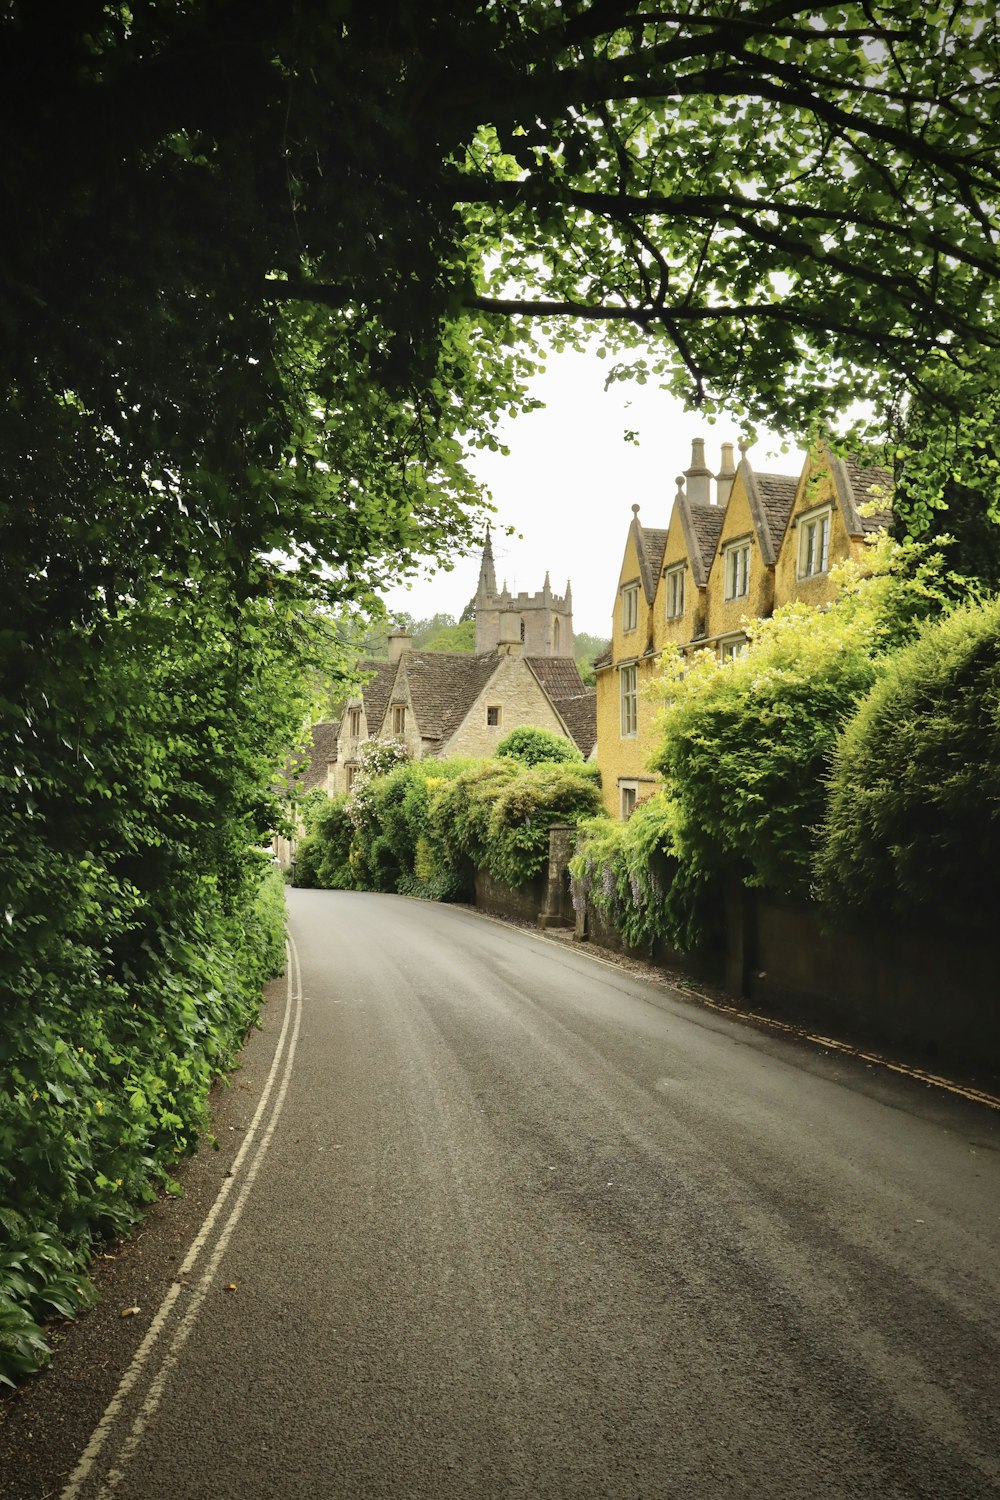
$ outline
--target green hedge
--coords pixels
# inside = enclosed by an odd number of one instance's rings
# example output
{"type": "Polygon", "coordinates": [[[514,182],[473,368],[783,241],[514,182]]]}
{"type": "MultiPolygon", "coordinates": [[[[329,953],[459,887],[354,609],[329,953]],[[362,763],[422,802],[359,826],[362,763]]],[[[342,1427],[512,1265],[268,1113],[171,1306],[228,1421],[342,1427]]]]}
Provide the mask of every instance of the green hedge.
{"type": "Polygon", "coordinates": [[[871,912],[888,913],[906,925],[932,923],[959,934],[992,935],[996,926],[995,880],[1000,861],[1000,599],[961,609],[942,620],[927,625],[914,643],[895,654],[839,739],[829,781],[828,808],[817,866],[820,896],[834,911],[860,918],[871,912]]]}
{"type": "Polygon", "coordinates": [[[548,856],[548,827],[553,822],[576,822],[594,815],[601,805],[597,769],[580,761],[528,765],[511,757],[484,761],[429,759],[398,764],[381,775],[370,775],[349,798],[331,801],[329,810],[319,814],[299,846],[298,863],[309,881],[331,887],[394,891],[442,900],[471,896],[471,880],[476,868],[485,870],[515,887],[538,876],[548,856]]]}

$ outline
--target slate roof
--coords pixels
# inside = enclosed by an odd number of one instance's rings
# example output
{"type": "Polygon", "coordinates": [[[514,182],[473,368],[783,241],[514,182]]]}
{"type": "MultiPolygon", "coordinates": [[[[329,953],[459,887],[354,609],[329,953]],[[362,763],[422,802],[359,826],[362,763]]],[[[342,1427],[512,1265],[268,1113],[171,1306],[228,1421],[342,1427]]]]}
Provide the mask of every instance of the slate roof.
{"type": "Polygon", "coordinates": [[[501,657],[495,652],[476,655],[465,653],[423,652],[410,650],[403,655],[402,666],[421,737],[440,744],[450,737],[496,670],[501,657]]]}
{"type": "Polygon", "coordinates": [[[663,529],[644,528],[636,517],[637,536],[640,565],[640,572],[647,603],[653,604],[667,539],[667,530],[663,529]]]}
{"type": "Polygon", "coordinates": [[[385,714],[392,688],[396,678],[398,664],[382,659],[369,659],[360,659],[356,668],[361,672],[373,672],[371,679],[362,685],[361,691],[369,735],[374,736],[380,730],[385,714]]]}
{"type": "Polygon", "coordinates": [[[586,758],[590,757],[597,739],[596,704],[596,688],[584,688],[578,694],[552,701],[558,712],[565,723],[573,740],[586,758]]]}
{"type": "Polygon", "coordinates": [[[756,481],[762,507],[775,551],[780,547],[794,502],[798,481],[794,476],[761,473],[754,476],[756,481]]]}
{"type": "Polygon", "coordinates": [[[328,762],[337,760],[337,742],[339,723],[335,721],[327,721],[314,725],[311,732],[311,738],[303,753],[303,759],[305,768],[301,784],[304,793],[319,787],[325,787],[328,762]]]}
{"type": "Polygon", "coordinates": [[[849,481],[863,530],[865,534],[887,527],[892,518],[891,498],[893,489],[893,477],[890,470],[877,466],[862,467],[854,456],[843,459],[843,466],[849,481]],[[879,507],[870,514],[860,512],[860,507],[872,504],[879,507]]]}
{"type": "Polygon", "coordinates": [[[589,757],[596,740],[596,689],[585,687],[574,658],[532,657],[525,660],[565,723],[570,735],[585,757],[589,757]]]}
{"type": "Polygon", "coordinates": [[[686,536],[690,560],[696,584],[700,587],[705,586],[720,535],[725,514],[724,507],[698,502],[693,502],[682,496],[680,501],[683,517],[687,522],[685,533],[690,526],[690,537],[686,536]],[[692,539],[694,544],[695,553],[691,545],[692,539]]]}
{"type": "Polygon", "coordinates": [[[578,695],[584,691],[584,685],[576,661],[571,657],[526,657],[525,660],[548,695],[552,700],[578,695]]]}

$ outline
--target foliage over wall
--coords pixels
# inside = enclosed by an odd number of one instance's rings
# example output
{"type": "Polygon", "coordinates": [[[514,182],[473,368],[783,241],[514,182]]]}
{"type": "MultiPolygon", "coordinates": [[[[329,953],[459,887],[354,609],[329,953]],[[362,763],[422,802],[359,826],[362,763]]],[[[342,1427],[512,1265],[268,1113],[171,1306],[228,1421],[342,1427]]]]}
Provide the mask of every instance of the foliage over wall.
{"type": "MultiPolygon", "coordinates": [[[[949,573],[937,552],[885,539],[873,547],[866,561],[839,569],[840,590],[833,604],[821,611],[796,603],[778,609],[770,620],[747,622],[750,650],[730,663],[704,651],[685,663],[669,660],[662,684],[661,744],[653,762],[664,784],[624,825],[588,824],[572,868],[579,893],[633,945],[659,939],[686,950],[703,940],[719,907],[719,892],[727,876],[798,901],[811,899],[824,833],[830,763],[839,742],[857,746],[857,733],[867,733],[866,694],[891,691],[909,642],[926,616],[940,615],[961,583],[949,573]]],[[[892,834],[917,870],[934,863],[939,835],[920,838],[921,819],[914,814],[912,838],[905,833],[906,818],[898,815],[892,834]]],[[[880,836],[871,826],[844,884],[841,904],[880,882],[862,880],[858,862],[880,836]]],[[[883,773],[898,790],[915,774],[903,756],[887,756],[883,773]]],[[[858,833],[846,792],[839,811],[843,850],[858,833]]],[[[940,690],[946,699],[961,686],[945,652],[940,690]]],[[[929,643],[940,629],[960,636],[964,612],[927,628],[929,643]]],[[[824,854],[828,888],[833,890],[835,856],[824,854]]],[[[848,758],[838,760],[838,776],[849,786],[848,758]]],[[[955,743],[971,755],[970,732],[955,743]]],[[[994,691],[989,682],[979,682],[988,703],[994,691]]],[[[889,888],[884,870],[879,889],[889,888]]]]}
{"type": "Polygon", "coordinates": [[[508,757],[530,766],[545,762],[558,763],[582,761],[583,757],[577,746],[570,740],[547,729],[535,727],[522,727],[512,731],[499,742],[495,753],[498,758],[508,757]]]}
{"type": "Polygon", "coordinates": [[[548,858],[548,827],[553,822],[577,822],[596,813],[600,804],[597,772],[580,760],[527,765],[509,757],[490,760],[404,760],[368,778],[345,799],[335,799],[313,819],[308,836],[299,843],[297,878],[319,885],[401,892],[436,899],[460,899],[470,894],[473,871],[482,868],[513,887],[539,876],[548,858]]]}

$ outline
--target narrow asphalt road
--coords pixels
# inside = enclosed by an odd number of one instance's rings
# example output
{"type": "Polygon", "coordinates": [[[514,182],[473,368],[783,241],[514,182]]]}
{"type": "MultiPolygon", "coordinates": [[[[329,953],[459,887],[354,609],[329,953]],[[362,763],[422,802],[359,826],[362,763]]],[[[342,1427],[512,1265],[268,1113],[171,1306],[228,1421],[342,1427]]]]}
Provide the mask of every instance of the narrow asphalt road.
{"type": "Polygon", "coordinates": [[[0,1495],[74,1500],[333,1500],[448,1500],[453,1497],[829,1500],[1000,1496],[1000,1155],[1000,1115],[919,1084],[734,1022],[577,949],[455,909],[360,893],[290,892],[295,962],[218,1113],[219,1150],[191,1165],[186,1199],[161,1205],[140,1242],[109,1263],[103,1307],[66,1336],[53,1372],[13,1405],[0,1436],[0,1495]]]}

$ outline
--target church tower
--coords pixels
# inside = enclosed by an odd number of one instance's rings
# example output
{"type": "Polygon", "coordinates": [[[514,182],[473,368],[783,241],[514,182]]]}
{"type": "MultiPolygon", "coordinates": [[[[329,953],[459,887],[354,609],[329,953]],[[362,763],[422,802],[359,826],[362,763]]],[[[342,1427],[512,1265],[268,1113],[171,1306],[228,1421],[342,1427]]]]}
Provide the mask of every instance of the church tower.
{"type": "Polygon", "coordinates": [[[510,594],[505,580],[501,589],[497,589],[491,534],[487,526],[475,603],[475,652],[479,654],[496,650],[500,640],[500,615],[514,611],[521,616],[521,636],[526,657],[573,657],[572,595],[569,581],[564,596],[553,593],[547,571],[541,592],[510,594]]]}

